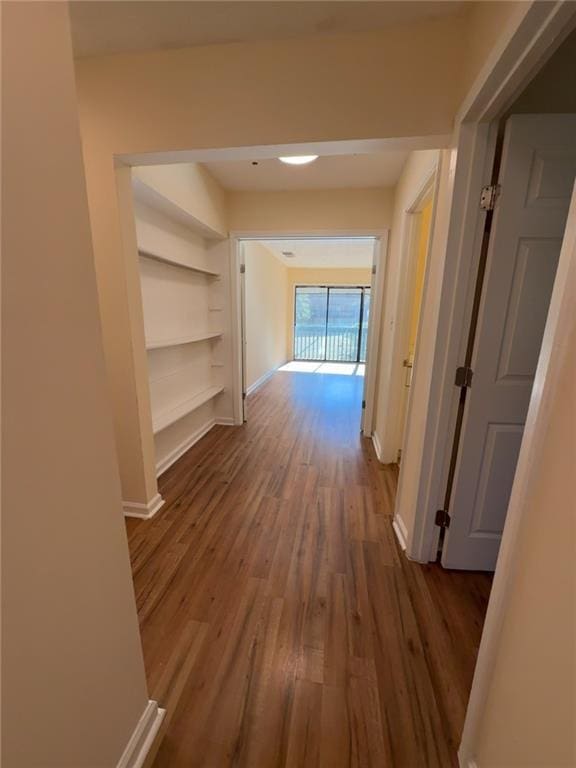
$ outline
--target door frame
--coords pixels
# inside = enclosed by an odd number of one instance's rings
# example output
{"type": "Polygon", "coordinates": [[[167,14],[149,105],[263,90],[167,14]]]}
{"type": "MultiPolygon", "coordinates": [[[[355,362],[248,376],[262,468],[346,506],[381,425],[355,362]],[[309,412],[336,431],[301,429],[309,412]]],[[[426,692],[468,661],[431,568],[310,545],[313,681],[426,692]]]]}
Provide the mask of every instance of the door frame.
{"type": "Polygon", "coordinates": [[[362,431],[365,437],[371,437],[374,426],[376,383],[381,322],[376,322],[376,318],[381,319],[383,304],[386,259],[389,229],[364,229],[359,230],[269,231],[263,230],[245,231],[239,230],[230,233],[230,251],[232,342],[233,361],[232,370],[232,393],[234,422],[237,426],[243,423],[243,366],[242,335],[243,319],[241,293],[242,295],[242,284],[240,268],[242,263],[242,242],[248,240],[291,239],[362,238],[374,238],[374,259],[371,284],[371,310],[368,329],[367,356],[364,381],[364,399],[365,405],[362,416],[362,431]]]}
{"type": "MultiPolygon", "coordinates": [[[[497,121],[574,27],[576,11],[573,5],[559,1],[546,3],[535,2],[523,11],[519,23],[494,49],[457,115],[453,150],[445,153],[450,162],[437,212],[437,231],[433,234],[432,256],[442,255],[442,283],[435,322],[435,343],[428,362],[414,374],[429,381],[427,411],[420,428],[423,433],[422,447],[417,459],[417,484],[413,526],[406,536],[406,553],[409,558],[424,563],[436,559],[439,531],[434,522],[435,510],[441,508],[451,451],[458,396],[457,388],[453,386],[454,372],[463,356],[467,340],[472,295],[474,291],[484,222],[479,206],[480,189],[491,181],[497,134],[497,121]]],[[[480,646],[458,755],[461,768],[473,768],[476,764],[476,746],[494,667],[517,555],[516,542],[532,480],[530,471],[536,465],[560,369],[564,331],[576,304],[573,287],[576,280],[576,201],[573,196],[531,401],[480,646]]]]}

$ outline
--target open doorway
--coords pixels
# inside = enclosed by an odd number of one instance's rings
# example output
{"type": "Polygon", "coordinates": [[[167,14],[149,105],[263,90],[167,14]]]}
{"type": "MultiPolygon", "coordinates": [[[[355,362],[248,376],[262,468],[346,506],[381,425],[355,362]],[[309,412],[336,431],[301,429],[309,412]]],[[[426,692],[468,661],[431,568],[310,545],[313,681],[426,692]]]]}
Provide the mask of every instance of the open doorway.
{"type": "Polygon", "coordinates": [[[241,314],[242,384],[244,421],[248,418],[247,398],[276,373],[301,375],[305,378],[312,375],[354,377],[358,382],[349,382],[349,400],[341,405],[357,413],[358,429],[367,429],[366,406],[374,397],[374,376],[377,333],[370,319],[379,311],[378,266],[382,239],[374,236],[278,238],[240,239],[237,245],[241,314]]]}

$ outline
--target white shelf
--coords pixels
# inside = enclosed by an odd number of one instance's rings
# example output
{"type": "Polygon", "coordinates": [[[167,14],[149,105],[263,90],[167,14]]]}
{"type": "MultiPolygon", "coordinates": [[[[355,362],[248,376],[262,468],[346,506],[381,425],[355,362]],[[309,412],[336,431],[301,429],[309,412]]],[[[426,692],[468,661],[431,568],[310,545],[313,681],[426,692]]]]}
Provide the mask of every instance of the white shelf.
{"type": "Polygon", "coordinates": [[[220,338],[224,334],[221,331],[217,332],[213,332],[193,335],[182,337],[163,340],[151,341],[146,341],[146,349],[149,350],[178,346],[220,338]]]}
{"type": "Polygon", "coordinates": [[[226,233],[218,231],[207,225],[195,217],[190,213],[138,178],[133,177],[132,182],[132,186],[135,199],[175,220],[204,238],[216,240],[222,240],[226,238],[226,233]]]}
{"type": "Polygon", "coordinates": [[[143,249],[139,249],[139,254],[144,257],[163,263],[167,264],[205,275],[212,278],[220,278],[221,274],[205,268],[190,265],[169,257],[151,252],[143,249]]]}
{"type": "Polygon", "coordinates": [[[160,414],[153,419],[153,432],[156,434],[177,421],[186,415],[197,409],[215,397],[223,391],[225,387],[219,386],[213,386],[184,401],[175,407],[160,414]]]}

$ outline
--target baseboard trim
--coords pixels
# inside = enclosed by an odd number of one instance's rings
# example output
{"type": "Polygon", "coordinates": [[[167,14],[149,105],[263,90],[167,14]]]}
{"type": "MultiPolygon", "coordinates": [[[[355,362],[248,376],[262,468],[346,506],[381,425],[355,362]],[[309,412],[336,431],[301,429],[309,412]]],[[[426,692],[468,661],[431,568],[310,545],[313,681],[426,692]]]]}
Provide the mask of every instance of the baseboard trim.
{"type": "Polygon", "coordinates": [[[381,444],[378,436],[376,432],[374,431],[371,436],[376,455],[379,462],[383,463],[382,457],[382,453],[381,444]]]}
{"type": "Polygon", "coordinates": [[[156,701],[150,700],[147,705],[135,728],[119,761],[116,768],[142,768],[147,756],[151,749],[158,735],[161,725],[167,711],[159,707],[156,701]]]}
{"type": "Polygon", "coordinates": [[[258,379],[251,385],[246,389],[246,395],[250,395],[261,386],[280,368],[285,365],[287,361],[284,361],[273,368],[266,373],[258,379]]]}
{"type": "Polygon", "coordinates": [[[218,425],[232,426],[236,425],[236,423],[234,417],[217,417],[214,422],[218,425]]]}
{"type": "Polygon", "coordinates": [[[124,513],[125,517],[133,517],[143,519],[149,519],[153,517],[164,504],[165,501],[158,492],[147,504],[143,503],[130,502],[122,501],[124,513]]]}
{"type": "Polygon", "coordinates": [[[392,526],[402,550],[405,551],[407,547],[407,543],[408,533],[406,528],[400,517],[394,516],[392,526]]]}
{"type": "Polygon", "coordinates": [[[212,417],[208,422],[194,432],[174,449],[163,459],[156,465],[157,476],[159,477],[187,451],[205,435],[210,431],[214,425],[220,422],[212,417]]]}

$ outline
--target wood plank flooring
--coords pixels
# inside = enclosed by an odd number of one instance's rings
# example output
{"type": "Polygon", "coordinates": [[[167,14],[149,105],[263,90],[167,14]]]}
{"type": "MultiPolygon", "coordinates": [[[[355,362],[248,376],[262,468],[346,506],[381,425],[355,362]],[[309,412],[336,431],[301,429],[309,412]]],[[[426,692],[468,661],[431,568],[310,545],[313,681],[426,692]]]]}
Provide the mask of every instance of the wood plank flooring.
{"type": "Polygon", "coordinates": [[[150,695],[169,709],[166,733],[155,760],[155,768],[207,768],[344,767],[443,768],[454,766],[491,580],[487,575],[443,571],[439,566],[411,564],[401,553],[390,526],[398,469],[378,463],[370,442],[359,436],[361,377],[278,372],[249,399],[249,422],[241,427],[216,427],[160,478],[160,490],[167,503],[152,521],[128,520],[128,534],[150,695]]]}

